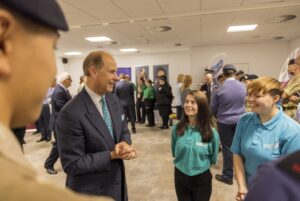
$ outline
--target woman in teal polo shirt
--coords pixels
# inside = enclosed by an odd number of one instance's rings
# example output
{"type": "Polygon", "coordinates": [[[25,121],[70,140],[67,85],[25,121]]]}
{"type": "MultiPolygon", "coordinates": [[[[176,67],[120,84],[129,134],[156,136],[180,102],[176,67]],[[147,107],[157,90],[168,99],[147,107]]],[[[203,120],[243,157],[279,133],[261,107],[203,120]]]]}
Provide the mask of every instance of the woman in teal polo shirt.
{"type": "Polygon", "coordinates": [[[175,166],[175,187],[178,201],[208,201],[210,198],[212,190],[212,177],[210,171],[211,164],[216,164],[218,155],[219,143],[218,133],[212,128],[211,115],[207,98],[205,94],[197,90],[194,90],[187,93],[184,103],[184,113],[179,123],[173,127],[171,143],[173,157],[175,158],[173,162],[175,166]]]}
{"type": "Polygon", "coordinates": [[[247,184],[251,178],[256,174],[257,168],[260,164],[279,158],[280,156],[300,150],[300,125],[282,112],[282,107],[277,104],[280,99],[282,92],[280,88],[280,84],[276,79],[269,77],[262,77],[253,81],[248,87],[248,100],[250,104],[251,112],[242,116],[237,125],[231,149],[233,153],[233,158],[234,168],[238,186],[237,200],[243,200],[247,192],[247,184]]]}

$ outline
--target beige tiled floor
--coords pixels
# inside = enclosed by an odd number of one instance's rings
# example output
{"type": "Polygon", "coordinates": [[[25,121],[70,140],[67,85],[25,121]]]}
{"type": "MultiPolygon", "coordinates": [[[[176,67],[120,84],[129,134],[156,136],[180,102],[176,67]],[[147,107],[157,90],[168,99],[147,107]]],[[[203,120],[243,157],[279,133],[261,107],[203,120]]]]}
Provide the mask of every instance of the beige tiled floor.
{"type": "MultiPolygon", "coordinates": [[[[131,161],[126,161],[126,174],[130,201],[176,201],[176,195],[174,190],[172,157],[170,151],[170,130],[162,130],[158,128],[147,128],[138,124],[137,129],[137,134],[133,135],[132,137],[134,145],[138,151],[139,158],[131,161]]],[[[59,160],[54,168],[60,172],[56,175],[48,175],[43,168],[43,164],[50,151],[51,143],[44,142],[36,143],[39,138],[39,134],[33,135],[30,133],[26,133],[26,143],[24,147],[25,155],[31,162],[38,172],[41,178],[60,186],[64,187],[65,179],[65,175],[62,169],[59,160]]],[[[236,181],[232,186],[221,183],[213,179],[213,189],[211,201],[233,201],[237,190],[236,181]]],[[[218,165],[212,167],[211,170],[213,175],[220,172],[221,156],[220,156],[218,165]]]]}

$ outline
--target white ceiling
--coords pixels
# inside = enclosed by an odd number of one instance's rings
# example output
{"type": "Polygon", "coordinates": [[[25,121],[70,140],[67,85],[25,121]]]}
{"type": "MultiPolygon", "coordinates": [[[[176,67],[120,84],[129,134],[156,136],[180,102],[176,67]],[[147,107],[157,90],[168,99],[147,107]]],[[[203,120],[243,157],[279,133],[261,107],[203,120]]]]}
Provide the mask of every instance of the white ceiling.
{"type": "Polygon", "coordinates": [[[64,52],[71,51],[80,51],[86,54],[90,51],[96,49],[106,50],[116,55],[123,54],[118,50],[121,48],[136,48],[142,53],[154,53],[187,50],[191,47],[197,46],[218,45],[265,42],[272,41],[274,36],[284,36],[284,40],[290,40],[300,36],[300,0],[83,0],[58,0],[58,1],[65,13],[70,27],[70,31],[66,33],[61,33],[62,37],[58,45],[57,56],[64,56],[64,52]],[[228,26],[233,25],[241,25],[244,24],[258,24],[257,29],[251,32],[235,33],[226,33],[228,26]],[[107,36],[119,43],[114,45],[103,45],[87,41],[83,38],[91,36],[107,36]],[[279,23],[279,16],[291,14],[297,15],[297,18],[291,21],[283,23],[279,23]],[[174,29],[169,32],[156,32],[150,29],[157,26],[170,26],[174,29]],[[175,47],[176,42],[183,45],[179,47],[175,47]]]}

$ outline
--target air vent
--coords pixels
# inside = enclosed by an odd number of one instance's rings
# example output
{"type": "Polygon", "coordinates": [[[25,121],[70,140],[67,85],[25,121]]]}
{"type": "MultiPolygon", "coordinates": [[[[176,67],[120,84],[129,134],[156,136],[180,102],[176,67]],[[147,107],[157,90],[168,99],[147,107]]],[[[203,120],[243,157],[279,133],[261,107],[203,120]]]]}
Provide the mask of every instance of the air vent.
{"type": "Polygon", "coordinates": [[[295,15],[281,15],[279,16],[266,19],[266,21],[265,22],[270,24],[275,23],[283,23],[291,21],[295,19],[296,18],[298,17],[295,15]]]}
{"type": "Polygon", "coordinates": [[[99,44],[95,47],[99,48],[103,48],[103,46],[106,46],[119,44],[119,42],[113,41],[103,41],[105,42],[100,42],[96,43],[99,44]]]}
{"type": "Polygon", "coordinates": [[[175,42],[174,47],[178,47],[183,45],[180,43],[176,43],[175,42]]]}
{"type": "Polygon", "coordinates": [[[298,16],[295,15],[281,15],[280,18],[280,20],[281,18],[280,23],[282,23],[293,20],[298,16]]]}
{"type": "Polygon", "coordinates": [[[273,40],[281,40],[285,38],[282,36],[275,36],[274,35],[273,40]]]}
{"type": "Polygon", "coordinates": [[[169,26],[158,26],[156,27],[152,27],[148,28],[148,31],[153,32],[167,32],[173,30],[173,28],[169,26]]]}

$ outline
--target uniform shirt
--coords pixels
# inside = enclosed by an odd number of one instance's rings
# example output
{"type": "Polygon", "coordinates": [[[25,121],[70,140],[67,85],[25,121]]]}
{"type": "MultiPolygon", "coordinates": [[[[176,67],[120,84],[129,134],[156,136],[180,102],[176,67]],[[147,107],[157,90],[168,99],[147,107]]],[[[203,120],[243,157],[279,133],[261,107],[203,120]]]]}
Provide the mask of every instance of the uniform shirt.
{"type": "MultiPolygon", "coordinates": [[[[296,76],[290,79],[290,81],[286,84],[288,85],[284,88],[284,92],[289,96],[291,96],[297,93],[298,92],[300,92],[300,74],[296,76]]],[[[283,104],[284,107],[294,107],[292,106],[296,107],[297,105],[298,104],[291,101],[287,101],[289,102],[283,104]]]]}
{"type": "Polygon", "coordinates": [[[279,112],[270,120],[267,122],[261,124],[258,114],[250,112],[242,116],[237,125],[231,149],[232,152],[241,156],[244,160],[245,171],[247,179],[247,182],[256,173],[258,165],[262,164],[268,161],[274,160],[278,158],[283,155],[300,150],[300,125],[285,114],[283,112],[281,106],[276,106],[279,108],[279,112]]]}
{"type": "Polygon", "coordinates": [[[155,88],[152,86],[148,87],[147,86],[143,92],[143,98],[146,99],[155,99],[155,88]]]}
{"type": "Polygon", "coordinates": [[[216,164],[218,155],[219,145],[219,139],[218,134],[214,128],[213,131],[213,135],[210,143],[202,143],[202,137],[199,132],[195,128],[191,126],[187,126],[185,131],[182,136],[178,136],[176,132],[177,125],[175,125],[172,130],[172,137],[171,142],[172,154],[175,158],[173,162],[176,168],[180,170],[183,173],[189,176],[194,176],[202,173],[206,171],[210,168],[211,164],[216,164]]]}
{"type": "Polygon", "coordinates": [[[211,110],[213,114],[217,119],[218,122],[225,124],[230,124],[228,125],[236,124],[240,118],[245,112],[246,86],[233,78],[227,78],[223,84],[218,89],[213,91],[210,104],[211,110]]]}
{"type": "Polygon", "coordinates": [[[42,180],[37,177],[37,174],[30,164],[26,159],[18,142],[11,130],[5,126],[0,122],[0,165],[1,169],[0,174],[0,201],[15,201],[20,200],[41,201],[39,200],[48,201],[55,201],[59,200],[70,201],[113,201],[109,198],[97,197],[85,196],[76,194],[70,190],[55,186],[53,184],[49,184],[42,180]]]}
{"type": "Polygon", "coordinates": [[[285,93],[290,96],[299,91],[300,91],[300,74],[292,78],[291,79],[288,83],[285,89],[284,90],[285,93]]]}

